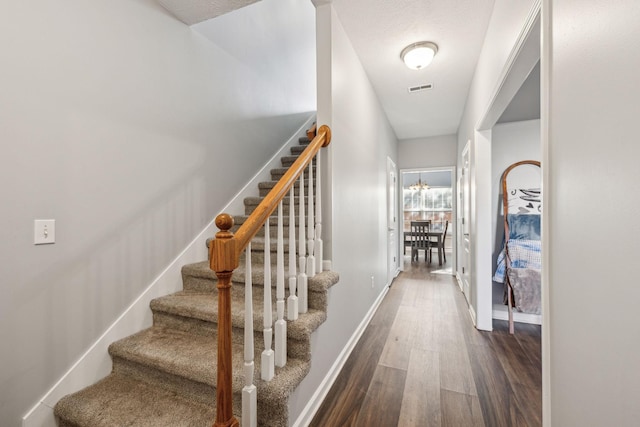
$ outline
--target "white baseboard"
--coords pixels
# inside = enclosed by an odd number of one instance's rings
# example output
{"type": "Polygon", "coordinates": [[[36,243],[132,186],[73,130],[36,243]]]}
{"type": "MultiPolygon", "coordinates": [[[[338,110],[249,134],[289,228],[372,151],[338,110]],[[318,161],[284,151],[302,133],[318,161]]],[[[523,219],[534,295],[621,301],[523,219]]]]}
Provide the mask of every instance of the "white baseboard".
{"type": "Polygon", "coordinates": [[[472,321],[473,325],[477,327],[477,318],[476,313],[473,307],[469,302],[464,294],[463,288],[463,284],[462,279],[458,272],[456,270],[455,274],[455,278],[458,286],[464,297],[467,304],[468,309],[470,317],[472,321]]]}
{"type": "MultiPolygon", "coordinates": [[[[149,307],[150,300],[182,290],[182,282],[181,269],[183,265],[207,260],[208,254],[205,241],[217,232],[214,218],[197,236],[115,321],[108,328],[41,399],[23,416],[22,427],[56,427],[56,423],[53,412],[53,407],[63,396],[75,392],[96,382],[111,372],[111,360],[108,354],[108,347],[111,343],[152,326],[152,314],[149,307]]],[[[297,143],[299,137],[304,135],[316,116],[311,116],[284,145],[254,177],[251,182],[241,189],[222,210],[222,212],[244,212],[235,208],[243,203],[244,198],[255,193],[259,181],[264,181],[263,172],[277,166],[283,150],[297,143]]]]}
{"type": "Polygon", "coordinates": [[[457,270],[455,273],[455,275],[456,281],[460,290],[463,291],[463,288],[462,279],[457,270]]]}
{"type": "Polygon", "coordinates": [[[305,427],[309,425],[338,376],[349,357],[381,303],[390,288],[386,285],[380,294],[343,349],[303,410],[291,427],[305,427]]]}
{"type": "Polygon", "coordinates": [[[472,305],[470,304],[468,304],[468,309],[470,314],[471,320],[472,318],[473,325],[477,327],[477,319],[475,311],[472,305]]]}
{"type": "MultiPolygon", "coordinates": [[[[513,310],[513,316],[514,322],[525,323],[529,324],[542,325],[542,315],[518,312],[519,311],[513,310]]],[[[492,314],[493,319],[502,320],[508,321],[508,306],[501,304],[494,304],[492,314]]]]}
{"type": "Polygon", "coordinates": [[[213,220],[198,235],[143,292],[74,364],[22,419],[22,427],[35,427],[56,426],[52,408],[63,396],[72,393],[90,385],[109,374],[111,370],[111,360],[108,354],[108,346],[113,342],[152,326],[152,314],[149,308],[150,301],[155,298],[182,290],[181,269],[183,265],[201,261],[207,259],[206,239],[214,234],[216,228],[213,220]]]}

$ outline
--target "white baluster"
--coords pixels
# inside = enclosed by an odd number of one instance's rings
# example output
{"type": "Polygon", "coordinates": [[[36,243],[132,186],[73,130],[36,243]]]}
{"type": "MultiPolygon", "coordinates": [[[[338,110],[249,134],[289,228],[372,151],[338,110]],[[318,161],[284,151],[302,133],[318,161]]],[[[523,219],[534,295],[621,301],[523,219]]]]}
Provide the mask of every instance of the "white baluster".
{"type": "Polygon", "coordinates": [[[308,214],[307,239],[308,250],[306,274],[310,278],[315,276],[315,258],[314,254],[315,244],[314,240],[315,236],[314,211],[313,184],[313,160],[311,160],[309,164],[308,193],[308,214]]]}
{"type": "Polygon", "coordinates": [[[245,255],[246,259],[245,282],[245,303],[244,336],[244,376],[245,384],[242,390],[242,420],[243,426],[257,427],[257,391],[256,387],[253,383],[254,375],[254,342],[253,319],[252,277],[251,274],[251,243],[249,242],[245,255]]]}
{"type": "Polygon", "coordinates": [[[276,297],[276,303],[277,319],[275,323],[275,365],[279,367],[285,367],[287,359],[287,325],[284,319],[285,303],[285,282],[284,259],[283,215],[283,201],[281,200],[278,206],[277,245],[277,262],[276,266],[277,270],[276,297]]]}
{"type": "Polygon", "coordinates": [[[304,200],[304,169],[300,176],[299,208],[299,270],[297,283],[299,300],[299,313],[306,313],[308,309],[307,294],[308,292],[307,287],[308,285],[306,271],[306,250],[304,200]]]}
{"type": "Polygon", "coordinates": [[[322,272],[323,242],[321,237],[322,227],[321,196],[321,154],[322,150],[317,152],[316,161],[316,213],[315,217],[316,221],[315,230],[315,244],[314,253],[316,264],[315,273],[322,272]]]}
{"type": "Polygon", "coordinates": [[[262,353],[261,364],[261,378],[266,381],[270,381],[274,377],[275,369],[274,351],[272,349],[272,336],[273,332],[272,325],[272,309],[271,286],[270,242],[269,219],[265,223],[264,254],[264,312],[263,316],[264,322],[264,328],[263,332],[264,338],[265,348],[262,353]]]}
{"type": "Polygon", "coordinates": [[[296,294],[296,251],[295,228],[295,209],[294,186],[292,186],[290,190],[289,219],[289,286],[290,296],[288,297],[287,306],[288,311],[287,316],[288,320],[296,320],[298,317],[298,298],[296,294]]]}

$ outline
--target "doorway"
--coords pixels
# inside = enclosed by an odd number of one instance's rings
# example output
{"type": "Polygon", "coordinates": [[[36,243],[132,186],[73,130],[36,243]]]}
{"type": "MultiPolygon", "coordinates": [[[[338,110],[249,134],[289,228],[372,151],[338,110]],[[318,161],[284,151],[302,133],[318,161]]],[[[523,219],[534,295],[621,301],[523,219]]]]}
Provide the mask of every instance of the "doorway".
{"type": "MultiPolygon", "coordinates": [[[[401,171],[401,210],[402,214],[401,235],[403,237],[401,249],[405,262],[410,262],[411,258],[406,256],[408,250],[410,254],[410,244],[405,236],[410,230],[411,221],[431,221],[431,230],[445,233],[443,237],[444,245],[444,257],[447,262],[435,272],[453,274],[455,262],[455,241],[454,237],[456,227],[454,223],[456,205],[454,171],[454,167],[444,167],[442,168],[420,168],[401,171]]],[[[440,266],[437,261],[434,266],[440,266]]]]}

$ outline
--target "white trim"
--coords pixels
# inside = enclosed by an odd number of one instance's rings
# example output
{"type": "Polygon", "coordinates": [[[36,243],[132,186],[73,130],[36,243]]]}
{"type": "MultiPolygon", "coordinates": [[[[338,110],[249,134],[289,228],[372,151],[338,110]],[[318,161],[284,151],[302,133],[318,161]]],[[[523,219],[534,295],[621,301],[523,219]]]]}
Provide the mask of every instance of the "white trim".
{"type": "Polygon", "coordinates": [[[505,64],[484,114],[476,124],[475,129],[480,131],[490,129],[494,126],[540,58],[540,20],[541,0],[535,0],[516,41],[505,64]]]}
{"type": "MultiPolygon", "coordinates": [[[[464,292],[463,287],[462,279],[458,271],[456,271],[455,274],[455,278],[459,288],[462,292],[464,292]]],[[[465,298],[466,300],[466,297],[465,298]]]]}
{"type": "Polygon", "coordinates": [[[476,313],[472,304],[468,304],[468,308],[470,316],[474,325],[477,329],[477,318],[476,313]]]}
{"type": "Polygon", "coordinates": [[[349,357],[384,298],[390,287],[385,286],[370,309],[365,316],[345,346],[308,402],[296,420],[291,426],[294,427],[303,427],[309,425],[341,371],[349,357]]]}
{"type": "MultiPolygon", "coordinates": [[[[401,270],[399,266],[399,262],[398,264],[398,267],[394,273],[394,275],[393,279],[394,279],[400,274],[401,270]]],[[[388,284],[387,285],[387,286],[391,286],[391,283],[390,283],[388,284]]],[[[393,280],[392,281],[393,283],[393,280]]]]}
{"type": "Polygon", "coordinates": [[[476,290],[470,306],[474,306],[478,319],[477,329],[492,331],[491,273],[486,270],[491,268],[491,261],[486,258],[491,252],[492,237],[488,235],[486,226],[490,224],[490,215],[488,211],[491,201],[487,192],[490,188],[491,154],[491,130],[540,58],[540,40],[541,0],[534,0],[515,43],[497,80],[491,96],[474,128],[474,140],[472,144],[470,171],[472,181],[471,198],[470,228],[472,242],[471,265],[471,286],[476,290]]]}
{"type": "Polygon", "coordinates": [[[466,298],[466,296],[463,291],[463,283],[460,275],[456,271],[455,278],[457,283],[460,290],[465,298],[465,300],[467,304],[469,314],[471,319],[474,326],[477,327],[477,318],[476,313],[473,307],[466,298]]]}
{"type": "Polygon", "coordinates": [[[492,157],[491,130],[476,131],[474,139],[471,144],[470,176],[471,183],[470,196],[470,237],[471,241],[470,278],[470,287],[476,291],[470,293],[471,304],[475,311],[477,328],[486,331],[492,331],[493,325],[491,316],[492,300],[492,251],[493,237],[491,233],[491,210],[492,202],[491,165],[492,157]]]}
{"type": "MultiPolygon", "coordinates": [[[[542,315],[533,314],[529,313],[524,313],[513,310],[513,316],[514,322],[518,322],[523,323],[541,325],[542,323],[542,315]]],[[[508,320],[508,309],[506,305],[500,304],[494,304],[493,306],[492,315],[493,319],[502,320],[508,320]]]]}
{"type": "MultiPolygon", "coordinates": [[[[551,114],[550,107],[553,33],[552,32],[552,0],[544,0],[541,9],[541,85],[540,91],[541,97],[541,140],[542,200],[543,206],[551,206],[550,183],[550,175],[548,165],[550,164],[549,147],[550,142],[549,119],[551,114]]],[[[549,298],[550,288],[550,246],[549,242],[550,230],[550,225],[544,210],[541,217],[542,247],[541,291],[542,313],[541,346],[542,381],[542,420],[544,426],[551,427],[552,423],[551,386],[551,371],[552,367],[550,351],[551,346],[550,331],[550,302],[549,298]]]]}
{"type": "MultiPolygon", "coordinates": [[[[452,204],[452,219],[449,224],[451,232],[451,237],[452,249],[450,258],[452,267],[452,271],[456,271],[458,260],[457,254],[458,244],[458,228],[457,224],[458,210],[457,198],[458,186],[457,177],[458,179],[457,165],[449,166],[407,168],[399,168],[397,177],[398,181],[398,216],[403,215],[402,222],[404,224],[404,210],[402,192],[402,181],[404,173],[423,171],[424,172],[432,172],[447,171],[451,173],[451,188],[453,197],[452,204]]],[[[404,225],[399,225],[401,221],[398,218],[398,261],[404,257],[404,225]]],[[[404,271],[404,262],[398,264],[398,271],[404,271]]]]}
{"type": "MultiPolygon", "coordinates": [[[[181,270],[183,265],[207,260],[206,240],[217,232],[214,218],[191,242],[150,284],[124,311],[53,386],[43,396],[22,418],[22,427],[41,427],[56,426],[53,413],[53,407],[63,396],[75,392],[96,382],[111,372],[111,360],[108,353],[108,347],[111,343],[152,326],[152,315],[149,305],[152,299],[176,292],[182,289],[182,281],[181,270]]],[[[254,177],[250,183],[244,186],[222,210],[222,212],[229,212],[239,204],[243,208],[238,212],[244,212],[243,200],[248,194],[251,184],[257,189],[257,182],[264,180],[263,175],[264,170],[268,173],[273,163],[279,161],[283,150],[296,143],[298,138],[306,134],[306,129],[313,123],[314,115],[312,115],[254,177]]]]}

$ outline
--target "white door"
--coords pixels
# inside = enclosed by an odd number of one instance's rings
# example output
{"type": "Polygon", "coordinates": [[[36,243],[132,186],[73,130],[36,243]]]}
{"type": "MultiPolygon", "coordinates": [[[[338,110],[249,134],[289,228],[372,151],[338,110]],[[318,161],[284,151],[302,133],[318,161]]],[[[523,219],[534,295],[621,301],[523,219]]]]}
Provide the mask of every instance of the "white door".
{"type": "Polygon", "coordinates": [[[398,210],[397,187],[397,172],[395,163],[388,157],[387,166],[388,171],[387,176],[387,220],[388,228],[387,232],[388,238],[388,277],[387,282],[389,285],[398,272],[398,240],[397,227],[398,221],[397,214],[398,210]]]}
{"type": "Polygon", "coordinates": [[[469,169],[470,161],[469,157],[470,153],[468,142],[462,153],[462,163],[461,178],[462,182],[460,186],[460,202],[462,214],[459,220],[458,229],[462,230],[461,237],[461,245],[460,256],[461,262],[460,269],[460,273],[462,284],[462,290],[467,300],[470,301],[470,250],[471,246],[469,225],[470,209],[470,178],[469,169]]]}

